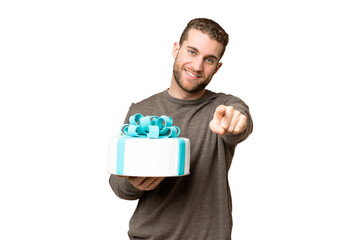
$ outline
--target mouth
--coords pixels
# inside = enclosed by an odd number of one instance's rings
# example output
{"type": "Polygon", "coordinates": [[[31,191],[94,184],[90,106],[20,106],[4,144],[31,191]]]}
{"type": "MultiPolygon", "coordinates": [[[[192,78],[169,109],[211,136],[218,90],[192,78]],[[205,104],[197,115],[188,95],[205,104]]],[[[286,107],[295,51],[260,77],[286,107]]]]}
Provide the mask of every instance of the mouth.
{"type": "Polygon", "coordinates": [[[193,72],[187,69],[185,69],[186,74],[187,74],[190,79],[195,80],[199,78],[201,78],[201,76],[196,74],[193,72]]]}

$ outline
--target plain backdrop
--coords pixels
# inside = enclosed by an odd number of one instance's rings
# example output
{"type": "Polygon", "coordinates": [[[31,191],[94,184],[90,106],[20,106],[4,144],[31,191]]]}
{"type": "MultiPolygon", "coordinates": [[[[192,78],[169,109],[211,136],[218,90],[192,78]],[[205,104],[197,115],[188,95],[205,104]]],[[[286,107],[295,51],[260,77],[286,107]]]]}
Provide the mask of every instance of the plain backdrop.
{"type": "Polygon", "coordinates": [[[136,202],[118,199],[109,187],[106,169],[108,138],[119,134],[129,105],[169,87],[173,62],[171,50],[188,21],[196,17],[211,18],[220,23],[230,35],[230,42],[222,60],[223,65],[207,88],[213,91],[234,94],[249,104],[254,123],[254,132],[246,141],[238,146],[230,172],[230,182],[233,199],[233,239],[254,240],[274,239],[279,240],[360,239],[360,116],[359,112],[360,48],[360,8],[356,0],[248,1],[97,1],[93,0],[29,1],[5,0],[0,2],[0,173],[1,195],[0,199],[1,239],[127,239],[128,222],[136,206],[136,202]]]}

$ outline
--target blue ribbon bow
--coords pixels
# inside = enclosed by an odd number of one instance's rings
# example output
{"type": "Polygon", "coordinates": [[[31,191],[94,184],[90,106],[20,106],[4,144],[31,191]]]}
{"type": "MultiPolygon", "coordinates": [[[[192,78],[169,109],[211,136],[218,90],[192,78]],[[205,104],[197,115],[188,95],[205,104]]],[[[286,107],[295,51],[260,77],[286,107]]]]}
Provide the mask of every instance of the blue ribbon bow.
{"type": "Polygon", "coordinates": [[[121,133],[126,136],[148,138],[152,139],[163,138],[176,137],[180,135],[180,128],[176,126],[172,126],[174,120],[170,117],[163,115],[159,117],[155,116],[144,116],[139,113],[130,117],[129,120],[130,124],[124,124],[121,129],[121,133]]]}

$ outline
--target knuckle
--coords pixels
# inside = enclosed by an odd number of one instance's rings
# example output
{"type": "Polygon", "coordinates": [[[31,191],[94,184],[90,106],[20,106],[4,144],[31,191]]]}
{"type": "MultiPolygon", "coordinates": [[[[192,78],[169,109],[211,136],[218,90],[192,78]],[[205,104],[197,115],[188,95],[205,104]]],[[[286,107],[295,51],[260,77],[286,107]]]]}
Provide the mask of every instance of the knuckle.
{"type": "Polygon", "coordinates": [[[142,185],[135,185],[136,188],[143,191],[146,190],[144,186],[142,185]]]}
{"type": "Polygon", "coordinates": [[[234,134],[239,134],[243,131],[235,131],[234,134]]]}
{"type": "Polygon", "coordinates": [[[226,131],[229,133],[235,133],[235,129],[231,128],[230,128],[226,131]]]}
{"type": "Polygon", "coordinates": [[[234,107],[232,106],[228,106],[227,105],[226,110],[230,112],[234,112],[234,107]]]}
{"type": "Polygon", "coordinates": [[[245,122],[247,121],[247,117],[246,116],[242,114],[241,117],[245,122]]]}

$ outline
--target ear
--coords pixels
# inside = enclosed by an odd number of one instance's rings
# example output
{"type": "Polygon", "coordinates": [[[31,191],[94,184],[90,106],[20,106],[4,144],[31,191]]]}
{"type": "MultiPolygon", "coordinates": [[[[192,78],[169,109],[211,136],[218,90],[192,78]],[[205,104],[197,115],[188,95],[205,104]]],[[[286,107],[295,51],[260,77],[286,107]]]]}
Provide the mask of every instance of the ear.
{"type": "Polygon", "coordinates": [[[180,46],[178,42],[175,42],[173,48],[172,55],[175,59],[177,55],[180,48],[180,46]]]}
{"type": "Polygon", "coordinates": [[[217,65],[216,69],[214,73],[214,74],[217,73],[217,72],[220,68],[222,65],[222,64],[220,61],[217,65]]]}

